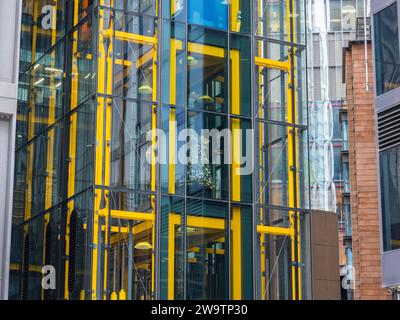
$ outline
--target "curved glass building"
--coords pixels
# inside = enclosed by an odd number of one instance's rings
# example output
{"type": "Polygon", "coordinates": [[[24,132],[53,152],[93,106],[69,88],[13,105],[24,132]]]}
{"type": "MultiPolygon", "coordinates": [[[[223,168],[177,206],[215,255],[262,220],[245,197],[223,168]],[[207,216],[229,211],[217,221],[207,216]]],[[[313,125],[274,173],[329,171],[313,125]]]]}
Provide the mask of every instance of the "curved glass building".
{"type": "Polygon", "coordinates": [[[10,280],[10,299],[150,300],[155,299],[305,299],[310,297],[309,233],[308,224],[309,207],[305,0],[25,0],[23,10],[13,223],[10,280]],[[194,136],[203,136],[208,129],[205,148],[192,149],[194,136]],[[57,277],[46,286],[42,285],[43,266],[57,277]],[[181,161],[195,154],[210,160],[201,162],[181,161]]]}

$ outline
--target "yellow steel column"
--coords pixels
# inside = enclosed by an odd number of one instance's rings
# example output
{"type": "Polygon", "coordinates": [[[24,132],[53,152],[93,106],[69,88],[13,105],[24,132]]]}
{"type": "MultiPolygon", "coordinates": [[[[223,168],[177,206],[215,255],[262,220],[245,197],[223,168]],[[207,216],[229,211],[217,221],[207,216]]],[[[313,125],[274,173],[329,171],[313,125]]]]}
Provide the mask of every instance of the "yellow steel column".
{"type": "MultiPolygon", "coordinates": [[[[288,127],[288,169],[289,175],[288,182],[289,188],[288,192],[289,196],[289,207],[295,208],[299,206],[298,177],[298,129],[293,127],[288,127]]],[[[301,300],[300,283],[301,283],[300,260],[300,221],[298,211],[290,211],[289,216],[290,224],[294,231],[291,240],[292,272],[292,294],[293,300],[297,299],[297,294],[301,300]],[[296,274],[297,272],[299,282],[297,287],[296,284],[296,274]]],[[[291,66],[291,70],[288,74],[287,105],[287,119],[288,123],[296,124],[297,120],[296,89],[295,71],[296,69],[295,50],[293,46],[288,55],[288,59],[291,66]]],[[[289,42],[295,42],[295,4],[294,0],[286,0],[286,27],[288,31],[287,38],[289,42]]]]}
{"type": "Polygon", "coordinates": [[[239,14],[240,8],[240,0],[231,0],[230,6],[231,22],[231,30],[235,32],[239,32],[241,27],[241,22],[239,14]]]}
{"type": "MultiPolygon", "coordinates": [[[[24,221],[30,219],[32,212],[31,213],[32,205],[32,181],[33,169],[34,151],[34,147],[32,143],[27,146],[27,163],[26,183],[24,217],[24,221]]],[[[30,81],[30,89],[29,104],[28,127],[28,141],[32,140],[35,134],[35,72],[35,67],[31,70],[30,81]]],[[[37,25],[39,12],[38,11],[38,1],[34,1],[33,6],[33,17],[32,40],[31,59],[32,63],[36,62],[36,57],[37,39],[38,29],[37,25]]],[[[25,227],[25,234],[27,231],[27,227],[25,227]]]]}
{"type": "Polygon", "coordinates": [[[176,127],[175,123],[176,121],[176,108],[175,110],[176,102],[176,56],[177,52],[176,43],[175,39],[171,39],[170,42],[170,108],[169,131],[169,194],[175,194],[175,166],[176,158],[176,127]]]}
{"type": "MultiPolygon", "coordinates": [[[[232,180],[232,201],[241,201],[241,184],[240,163],[242,148],[241,150],[242,138],[240,128],[240,119],[236,118],[231,118],[232,142],[232,168],[231,172],[232,180]]],[[[230,54],[231,64],[232,81],[231,92],[231,110],[232,114],[236,115],[240,115],[240,65],[239,50],[231,50],[230,54]]]]}
{"type": "Polygon", "coordinates": [[[232,298],[235,300],[242,300],[242,243],[241,220],[241,209],[238,207],[232,207],[232,249],[233,247],[232,254],[233,257],[232,262],[233,280],[232,283],[232,298]]]}
{"type": "MultiPolygon", "coordinates": [[[[106,107],[107,99],[103,96],[106,91],[105,83],[107,58],[108,54],[105,49],[105,35],[104,16],[106,13],[104,9],[100,8],[99,11],[99,23],[98,46],[97,88],[98,92],[96,112],[96,140],[95,163],[95,174],[94,181],[95,185],[103,185],[103,166],[104,144],[104,127],[106,112],[106,107]]],[[[92,241],[92,263],[91,286],[91,300],[98,300],[98,285],[97,281],[98,273],[98,257],[100,212],[103,194],[100,189],[96,188],[94,192],[94,207],[93,218],[92,241]]],[[[100,0],[100,5],[104,6],[104,0],[100,0]]]]}
{"type": "MultiPolygon", "coordinates": [[[[105,151],[104,152],[104,179],[103,186],[108,187],[110,186],[111,176],[111,152],[112,130],[112,114],[113,102],[112,98],[108,98],[113,94],[113,56],[115,36],[114,33],[114,24],[112,18],[110,18],[110,25],[106,28],[112,32],[108,34],[108,50],[106,54],[106,65],[107,63],[106,71],[107,73],[105,77],[106,81],[105,87],[107,96],[106,101],[105,123],[104,144],[105,151]]],[[[103,286],[103,298],[106,299],[108,272],[108,254],[104,253],[103,286]]],[[[105,223],[104,238],[104,244],[109,245],[109,228],[110,218],[107,213],[104,218],[105,223]]],[[[109,190],[104,190],[104,206],[103,210],[108,213],[110,206],[110,200],[111,194],[109,190]]],[[[109,3],[113,8],[113,0],[109,3]]]]}
{"type": "MultiPolygon", "coordinates": [[[[263,153],[264,141],[264,124],[261,120],[258,126],[259,126],[259,178],[258,186],[260,195],[256,194],[256,199],[261,206],[264,202],[264,198],[263,195],[267,186],[264,186],[264,182],[263,175],[265,174],[264,167],[263,153]]],[[[266,242],[266,234],[260,234],[260,262],[261,284],[261,299],[265,299],[263,298],[266,297],[266,266],[266,250],[265,246],[266,242]]],[[[260,119],[264,119],[264,111],[263,106],[264,102],[263,89],[264,82],[262,72],[262,68],[258,68],[258,92],[259,106],[257,115],[260,119]]],[[[257,29],[258,29],[257,36],[262,28],[262,19],[263,11],[262,2],[263,1],[259,0],[257,4],[257,22],[258,20],[257,29]]],[[[264,209],[260,207],[257,211],[257,213],[259,209],[259,223],[262,224],[264,223],[264,209]]],[[[258,44],[257,52],[258,58],[263,56],[262,46],[262,42],[260,39],[257,44],[258,44]]]]}
{"type": "MultiPolygon", "coordinates": [[[[242,297],[242,258],[241,245],[242,241],[241,236],[241,209],[238,207],[233,207],[232,210],[232,264],[232,298],[239,301],[242,297]]],[[[242,150],[242,137],[240,127],[240,119],[236,118],[231,118],[232,140],[232,172],[231,176],[232,198],[233,201],[241,201],[241,175],[240,162],[242,150]]],[[[240,55],[239,50],[230,50],[231,70],[232,77],[231,82],[231,113],[235,115],[241,115],[240,104],[240,55]]]]}

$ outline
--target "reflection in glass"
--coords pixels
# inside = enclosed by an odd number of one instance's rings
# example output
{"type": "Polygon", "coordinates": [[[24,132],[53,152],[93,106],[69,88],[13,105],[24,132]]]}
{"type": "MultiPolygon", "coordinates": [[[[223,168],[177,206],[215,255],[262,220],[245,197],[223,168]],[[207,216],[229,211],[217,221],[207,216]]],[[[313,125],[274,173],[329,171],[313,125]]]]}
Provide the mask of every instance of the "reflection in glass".
{"type": "Polygon", "coordinates": [[[397,3],[393,4],[374,15],[374,26],[375,52],[376,74],[376,81],[377,95],[381,95],[399,87],[400,85],[400,80],[399,76],[400,72],[399,65],[400,67],[400,59],[398,27],[398,22],[397,3]]]}
{"type": "Polygon", "coordinates": [[[381,198],[382,208],[382,221],[383,243],[384,251],[388,251],[400,249],[400,161],[400,147],[394,147],[380,153],[381,198]]]}

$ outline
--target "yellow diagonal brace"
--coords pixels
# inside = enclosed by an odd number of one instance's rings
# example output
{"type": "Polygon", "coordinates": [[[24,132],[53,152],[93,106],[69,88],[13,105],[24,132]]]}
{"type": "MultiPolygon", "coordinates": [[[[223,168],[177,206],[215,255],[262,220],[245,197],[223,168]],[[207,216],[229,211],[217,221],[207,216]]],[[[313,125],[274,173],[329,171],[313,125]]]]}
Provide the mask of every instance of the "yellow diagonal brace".
{"type": "Polygon", "coordinates": [[[157,41],[156,37],[151,37],[132,33],[120,31],[115,31],[115,33],[112,29],[108,29],[103,32],[104,37],[112,37],[114,33],[115,35],[115,39],[118,40],[124,41],[133,42],[140,44],[154,45],[158,42],[157,41]]]}

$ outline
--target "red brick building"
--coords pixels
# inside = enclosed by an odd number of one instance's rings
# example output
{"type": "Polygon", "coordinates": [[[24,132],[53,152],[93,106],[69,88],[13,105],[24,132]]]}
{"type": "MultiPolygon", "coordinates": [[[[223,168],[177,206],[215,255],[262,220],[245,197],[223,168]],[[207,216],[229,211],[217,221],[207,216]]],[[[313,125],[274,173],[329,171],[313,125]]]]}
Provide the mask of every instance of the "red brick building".
{"type": "Polygon", "coordinates": [[[354,300],[391,299],[391,295],[387,290],[382,288],[380,237],[380,222],[378,192],[377,157],[375,125],[374,90],[374,84],[371,43],[368,41],[369,75],[369,90],[366,89],[365,46],[363,41],[352,41],[344,51],[344,79],[346,84],[349,151],[348,156],[350,183],[350,196],[352,236],[350,240],[352,246],[355,277],[354,300]]]}

